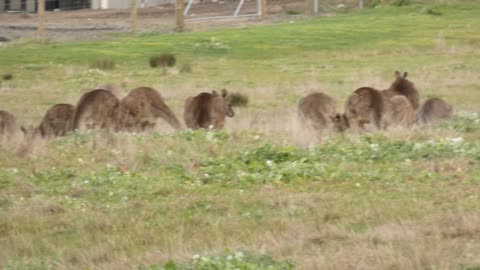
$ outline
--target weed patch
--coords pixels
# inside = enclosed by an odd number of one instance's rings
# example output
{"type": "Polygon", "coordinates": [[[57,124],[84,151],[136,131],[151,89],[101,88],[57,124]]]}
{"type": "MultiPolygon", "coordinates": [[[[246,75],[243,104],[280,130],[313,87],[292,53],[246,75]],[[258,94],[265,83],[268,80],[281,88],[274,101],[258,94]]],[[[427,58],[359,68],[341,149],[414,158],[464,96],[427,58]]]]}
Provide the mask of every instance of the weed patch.
{"type": "Polygon", "coordinates": [[[223,269],[228,270],[232,269],[253,270],[291,270],[295,269],[293,264],[288,261],[276,261],[271,256],[263,254],[245,253],[247,252],[237,251],[238,252],[228,253],[224,255],[214,256],[208,256],[194,255],[191,261],[187,263],[178,263],[171,261],[162,266],[158,265],[153,265],[140,268],[142,270],[200,270],[223,269]]]}

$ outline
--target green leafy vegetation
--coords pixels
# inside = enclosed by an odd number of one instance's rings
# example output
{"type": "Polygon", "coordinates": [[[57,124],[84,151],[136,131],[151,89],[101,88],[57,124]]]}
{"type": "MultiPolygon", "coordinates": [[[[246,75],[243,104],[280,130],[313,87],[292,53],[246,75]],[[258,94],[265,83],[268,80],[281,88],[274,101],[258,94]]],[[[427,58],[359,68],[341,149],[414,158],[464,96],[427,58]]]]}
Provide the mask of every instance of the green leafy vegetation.
{"type": "Polygon", "coordinates": [[[204,270],[219,269],[232,270],[236,269],[249,270],[290,270],[294,269],[293,264],[287,261],[283,262],[277,262],[267,255],[260,255],[245,253],[241,251],[219,256],[208,256],[194,255],[192,261],[187,264],[178,264],[171,261],[167,263],[163,267],[156,265],[148,266],[150,267],[140,268],[143,270],[204,270]]]}

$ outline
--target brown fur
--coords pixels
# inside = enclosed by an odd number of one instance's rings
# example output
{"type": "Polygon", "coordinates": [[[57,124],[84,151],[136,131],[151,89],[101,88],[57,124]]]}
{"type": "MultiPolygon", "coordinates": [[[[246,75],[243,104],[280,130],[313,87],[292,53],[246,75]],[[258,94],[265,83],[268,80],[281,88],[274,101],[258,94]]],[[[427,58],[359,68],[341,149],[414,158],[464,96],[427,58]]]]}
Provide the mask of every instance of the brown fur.
{"type": "Polygon", "coordinates": [[[48,109],[41,123],[38,128],[42,137],[52,137],[65,136],[68,132],[72,130],[73,126],[73,119],[75,111],[75,107],[70,104],[57,104],[48,109]]]}
{"type": "Polygon", "coordinates": [[[345,105],[345,116],[349,124],[357,127],[364,128],[365,124],[369,123],[373,124],[376,128],[380,129],[384,128],[383,127],[382,119],[386,111],[385,97],[377,90],[369,87],[362,87],[353,92],[349,97],[345,105]]]}
{"type": "Polygon", "coordinates": [[[418,124],[428,124],[433,123],[440,120],[450,118],[453,114],[453,110],[452,106],[442,99],[438,98],[429,98],[424,102],[417,112],[416,120],[418,124]]]}
{"type": "Polygon", "coordinates": [[[206,129],[212,128],[217,129],[223,128],[226,116],[233,117],[234,113],[226,90],[224,88],[221,95],[214,91],[210,93],[203,92],[194,97],[190,97],[186,100],[184,108],[184,119],[188,128],[195,129],[203,128],[206,129]]]}
{"type": "Polygon", "coordinates": [[[407,71],[402,74],[397,70],[395,73],[396,80],[391,84],[390,88],[382,91],[382,94],[388,98],[390,98],[397,95],[401,95],[406,97],[410,102],[415,111],[419,106],[419,93],[414,84],[406,78],[408,75],[407,71]]]}
{"type": "Polygon", "coordinates": [[[415,119],[415,112],[409,100],[405,96],[401,95],[398,95],[386,100],[388,103],[386,113],[386,117],[384,117],[384,127],[390,126],[403,127],[410,127],[414,123],[415,119]]]}
{"type": "Polygon", "coordinates": [[[6,111],[0,110],[0,143],[3,143],[8,141],[12,139],[15,134],[17,128],[16,119],[14,115],[6,111]]]}
{"type": "Polygon", "coordinates": [[[119,98],[123,97],[122,96],[122,89],[120,86],[113,84],[102,84],[104,85],[99,85],[94,89],[100,89],[105,90],[110,92],[119,98]]]}
{"type": "Polygon", "coordinates": [[[119,110],[117,117],[117,130],[122,130],[135,132],[144,131],[151,129],[155,126],[158,117],[165,119],[175,130],[181,129],[181,125],[177,118],[171,109],[166,105],[159,92],[152,88],[146,87],[141,87],[133,90],[124,98],[121,100],[119,110]]]}
{"type": "Polygon", "coordinates": [[[77,104],[74,116],[73,127],[75,129],[84,129],[107,128],[112,128],[113,122],[113,117],[116,110],[119,105],[119,101],[116,96],[107,90],[98,89],[86,93],[82,96],[77,104]]]}
{"type": "Polygon", "coordinates": [[[317,92],[318,93],[312,93],[300,99],[298,106],[298,115],[301,122],[305,125],[310,126],[317,130],[328,129],[332,128],[332,119],[334,119],[336,115],[336,104],[335,100],[326,94],[317,92]]]}

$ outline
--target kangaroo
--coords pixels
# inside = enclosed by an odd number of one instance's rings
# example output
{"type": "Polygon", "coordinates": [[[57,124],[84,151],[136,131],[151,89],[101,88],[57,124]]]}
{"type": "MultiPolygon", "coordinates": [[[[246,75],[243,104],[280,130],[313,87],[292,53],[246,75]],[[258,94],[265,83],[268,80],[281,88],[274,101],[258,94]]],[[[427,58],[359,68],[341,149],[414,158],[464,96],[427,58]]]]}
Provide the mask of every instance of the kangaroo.
{"type": "Polygon", "coordinates": [[[117,97],[109,91],[101,89],[97,89],[86,93],[81,97],[77,104],[73,120],[73,129],[85,129],[108,128],[113,128],[114,114],[119,105],[119,101],[117,97]]]}
{"type": "Polygon", "coordinates": [[[196,129],[202,128],[207,129],[213,128],[214,129],[220,129],[224,127],[225,119],[226,116],[233,117],[235,114],[233,110],[227,90],[223,89],[220,96],[215,90],[210,93],[204,92],[199,94],[196,96],[187,98],[184,108],[184,118],[187,128],[196,129]]]}
{"type": "Polygon", "coordinates": [[[450,118],[453,114],[453,110],[452,106],[442,99],[438,98],[429,98],[423,103],[417,112],[416,119],[417,124],[428,124],[436,122],[440,120],[450,118]]]}
{"type": "Polygon", "coordinates": [[[57,104],[48,109],[38,129],[42,137],[53,137],[64,136],[73,129],[73,118],[75,111],[75,107],[70,104],[57,104]]]}
{"type": "Polygon", "coordinates": [[[141,87],[133,90],[124,98],[121,100],[117,116],[117,130],[122,130],[134,132],[150,130],[156,125],[157,118],[162,118],[168,122],[173,128],[177,130],[181,129],[181,125],[174,113],[165,103],[159,92],[152,88],[146,87],[141,87]]]}
{"type": "Polygon", "coordinates": [[[316,92],[317,93],[312,93],[300,99],[298,106],[298,116],[303,125],[311,127],[318,131],[323,130],[329,129],[333,127],[332,119],[336,118],[336,103],[334,99],[324,93],[316,92]]]}
{"type": "Polygon", "coordinates": [[[345,105],[345,117],[350,126],[363,129],[365,128],[365,124],[371,123],[378,129],[383,129],[383,118],[386,111],[385,97],[378,90],[368,87],[361,87],[353,92],[348,98],[345,105]]]}
{"type": "Polygon", "coordinates": [[[0,144],[2,144],[11,140],[15,134],[17,129],[16,119],[14,115],[6,111],[2,110],[0,110],[0,144]]]}
{"type": "Polygon", "coordinates": [[[406,97],[411,103],[414,110],[416,110],[419,106],[419,93],[415,86],[412,82],[407,79],[408,73],[404,72],[402,75],[399,71],[395,71],[395,80],[388,89],[382,91],[382,94],[388,98],[392,98],[394,96],[398,95],[402,95],[406,97]]]}
{"type": "Polygon", "coordinates": [[[387,104],[386,117],[384,117],[384,123],[385,129],[387,126],[406,127],[411,127],[415,121],[415,112],[409,100],[405,96],[401,95],[397,95],[392,97],[393,98],[386,99],[387,104]]]}

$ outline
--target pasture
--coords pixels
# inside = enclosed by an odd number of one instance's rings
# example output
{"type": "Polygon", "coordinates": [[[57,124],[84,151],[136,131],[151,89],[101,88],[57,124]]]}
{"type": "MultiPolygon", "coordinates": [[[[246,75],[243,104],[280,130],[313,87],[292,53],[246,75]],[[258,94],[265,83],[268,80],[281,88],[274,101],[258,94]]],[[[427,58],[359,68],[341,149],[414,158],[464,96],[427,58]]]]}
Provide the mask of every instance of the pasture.
{"type": "Polygon", "coordinates": [[[384,6],[331,16],[254,27],[168,34],[144,33],[134,36],[113,36],[107,40],[58,43],[50,40],[42,44],[27,40],[17,40],[0,49],[0,74],[10,74],[14,77],[0,82],[0,109],[11,111],[22,125],[38,125],[45,111],[53,104],[67,102],[74,104],[85,91],[101,84],[113,83],[121,86],[120,97],[139,86],[150,86],[158,89],[178,118],[182,120],[184,99],[201,91],[225,88],[249,96],[249,106],[234,108],[236,117],[227,119],[225,129],[220,131],[174,131],[161,119],[155,132],[148,134],[115,134],[112,138],[101,131],[75,133],[66,137],[24,145],[19,134],[18,141],[0,148],[0,267],[7,269],[398,269],[480,269],[480,33],[480,2],[466,1],[431,1],[403,6],[384,6]],[[358,134],[331,135],[318,139],[304,133],[297,120],[296,110],[298,99],[312,91],[323,91],[336,99],[338,112],[342,112],[345,98],[360,85],[386,89],[393,80],[395,70],[406,71],[419,90],[421,99],[440,97],[454,105],[455,117],[436,126],[358,134]],[[159,53],[173,53],[177,59],[175,68],[150,68],[149,57],[159,53]],[[114,68],[102,70],[91,66],[98,59],[114,60],[114,68]]]}

